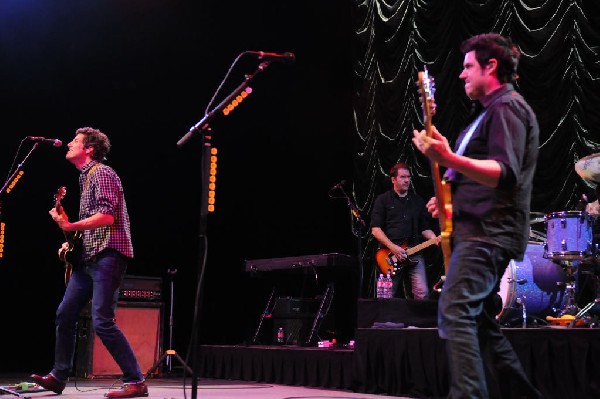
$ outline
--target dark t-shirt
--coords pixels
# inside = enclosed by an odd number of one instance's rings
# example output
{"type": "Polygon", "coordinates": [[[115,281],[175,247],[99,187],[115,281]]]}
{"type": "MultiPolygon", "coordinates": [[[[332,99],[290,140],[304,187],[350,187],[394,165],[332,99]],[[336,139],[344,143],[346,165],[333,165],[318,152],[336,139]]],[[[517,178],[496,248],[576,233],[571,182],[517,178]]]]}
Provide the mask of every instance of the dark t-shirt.
{"type": "Polygon", "coordinates": [[[405,197],[401,197],[392,189],[378,195],[375,200],[371,216],[371,227],[377,227],[381,228],[389,239],[393,242],[398,245],[406,244],[411,247],[421,243],[421,231],[431,229],[431,218],[427,212],[424,201],[421,197],[414,193],[409,192],[405,197]]]}
{"type": "MultiPolygon", "coordinates": [[[[507,249],[513,259],[521,259],[526,248],[529,232],[530,203],[533,179],[538,155],[539,141],[539,128],[535,114],[520,94],[516,92],[511,83],[506,85],[480,100],[486,114],[474,132],[464,151],[464,155],[474,159],[491,159],[499,162],[502,172],[498,186],[494,188],[481,185],[461,174],[457,173],[452,182],[453,240],[473,239],[487,241],[507,249]]],[[[458,148],[465,134],[466,128],[457,139],[456,148],[458,148]]]]}

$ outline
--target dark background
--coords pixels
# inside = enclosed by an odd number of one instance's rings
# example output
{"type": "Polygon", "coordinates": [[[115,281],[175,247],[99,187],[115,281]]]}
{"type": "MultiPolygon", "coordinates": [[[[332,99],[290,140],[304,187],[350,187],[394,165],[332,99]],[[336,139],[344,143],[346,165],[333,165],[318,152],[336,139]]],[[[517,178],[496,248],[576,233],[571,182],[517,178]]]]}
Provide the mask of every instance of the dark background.
{"type": "MultiPolygon", "coordinates": [[[[129,274],[167,278],[167,270],[176,268],[175,287],[174,349],[186,354],[196,307],[200,265],[201,141],[197,136],[178,149],[175,142],[259,66],[260,61],[250,56],[236,57],[246,50],[296,53],[295,64],[272,63],[251,82],[252,94],[228,116],[211,119],[212,145],[219,150],[215,213],[207,219],[207,259],[198,327],[201,342],[233,344],[247,342],[269,295],[270,283],[252,278],[244,271],[244,260],[336,252],[357,256],[354,272],[363,272],[362,296],[372,296],[374,239],[358,226],[339,190],[328,196],[331,186],[346,179],[344,188],[367,222],[375,195],[389,187],[388,169],[399,160],[411,164],[414,189],[426,199],[432,194],[430,163],[411,146],[412,129],[423,126],[415,82],[417,75],[426,65],[436,81],[436,126],[453,144],[471,108],[458,77],[463,60],[458,45],[471,34],[494,31],[511,36],[522,50],[517,87],[533,107],[540,124],[540,154],[530,210],[541,214],[573,210],[584,193],[594,200],[597,182],[582,179],[573,169],[577,161],[600,151],[600,12],[597,0],[529,2],[506,0],[407,1],[241,2],[175,0],[77,1],[6,0],[0,3],[0,170],[6,174],[25,159],[33,143],[21,141],[28,135],[62,139],[64,147],[39,146],[22,166],[25,173],[11,192],[1,194],[5,241],[0,266],[5,358],[0,369],[44,373],[52,366],[54,312],[64,289],[62,265],[55,254],[63,237],[47,214],[58,186],[66,185],[69,191],[63,203],[72,218],[77,214],[77,170],[63,158],[76,128],[89,125],[105,131],[115,145],[107,161],[122,177],[131,218],[135,255],[129,274]],[[223,81],[222,91],[210,101],[223,81]]],[[[439,257],[431,254],[430,277],[440,275],[439,257]]],[[[543,224],[531,227],[545,233],[543,224]]]]}
{"type": "MultiPolygon", "coordinates": [[[[5,1],[0,4],[0,82],[1,102],[0,169],[7,175],[13,162],[21,163],[33,145],[25,136],[43,136],[63,140],[61,149],[41,144],[23,163],[24,175],[11,192],[2,194],[5,241],[0,271],[5,357],[0,369],[47,372],[52,365],[55,311],[64,290],[62,265],[55,254],[63,238],[48,214],[59,185],[68,186],[63,204],[72,219],[77,217],[78,203],[77,170],[63,158],[77,127],[94,126],[110,136],[113,146],[107,161],[121,176],[130,213],[135,255],[128,274],[161,277],[167,282],[167,269],[178,269],[175,280],[174,348],[185,357],[197,300],[202,149],[198,135],[178,149],[176,143],[204,114],[211,99],[231,67],[230,73],[212,108],[259,67],[260,60],[245,55],[233,66],[236,56],[247,50],[296,53],[295,64],[272,63],[250,83],[254,92],[226,118],[216,116],[212,122],[212,145],[219,150],[215,213],[208,215],[206,275],[202,292],[204,306],[199,324],[201,342],[242,343],[254,329],[268,298],[270,287],[245,275],[244,260],[337,252],[352,253],[354,243],[346,201],[328,197],[328,189],[351,174],[351,48],[350,9],[339,2],[306,4],[270,1],[254,3],[176,1],[100,1],[5,1]]],[[[169,286],[163,287],[166,300],[169,286]]]]}

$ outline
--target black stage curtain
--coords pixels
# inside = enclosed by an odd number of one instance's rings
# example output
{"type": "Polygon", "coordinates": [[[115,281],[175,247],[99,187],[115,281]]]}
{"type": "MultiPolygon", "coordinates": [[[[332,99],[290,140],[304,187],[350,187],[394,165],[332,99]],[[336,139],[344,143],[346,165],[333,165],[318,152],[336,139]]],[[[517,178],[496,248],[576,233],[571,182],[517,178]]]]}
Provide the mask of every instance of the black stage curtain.
{"type": "MultiPolygon", "coordinates": [[[[420,397],[446,397],[449,381],[444,341],[439,338],[437,329],[357,329],[354,365],[354,390],[358,392],[420,397]]],[[[544,398],[577,399],[600,397],[600,329],[561,329],[547,328],[545,329],[505,329],[504,331],[520,358],[526,372],[541,392],[544,398]]],[[[493,397],[498,397],[498,385],[491,384],[489,389],[493,397]]],[[[507,384],[511,381],[497,381],[497,384],[507,384]]]]}
{"type": "Polygon", "coordinates": [[[215,346],[206,345],[200,346],[199,355],[199,374],[204,378],[229,379],[273,383],[288,385],[348,389],[352,383],[352,368],[353,350],[331,350],[316,348],[285,346],[278,347],[274,346],[215,346]]]}
{"type": "MultiPolygon", "coordinates": [[[[572,210],[584,193],[591,200],[595,199],[596,182],[582,180],[573,167],[580,158],[600,152],[600,2],[593,0],[549,0],[545,1],[483,0],[424,1],[401,0],[365,0],[354,2],[354,94],[353,103],[355,123],[353,142],[355,179],[352,194],[362,214],[368,220],[374,197],[389,186],[388,169],[398,161],[406,161],[412,168],[414,190],[427,199],[434,194],[429,161],[414,149],[411,141],[413,129],[423,127],[419,98],[415,84],[418,73],[426,66],[435,80],[437,110],[433,122],[453,145],[470,111],[471,105],[464,93],[462,81],[458,77],[461,71],[463,58],[459,51],[460,43],[473,34],[494,31],[511,37],[521,48],[522,54],[516,87],[530,103],[537,115],[541,129],[539,162],[535,178],[531,211],[545,213],[572,210]]],[[[365,230],[364,265],[369,266],[374,244],[372,237],[365,230]]],[[[372,291],[373,283],[367,276],[374,274],[365,271],[365,289],[372,291]]]]}

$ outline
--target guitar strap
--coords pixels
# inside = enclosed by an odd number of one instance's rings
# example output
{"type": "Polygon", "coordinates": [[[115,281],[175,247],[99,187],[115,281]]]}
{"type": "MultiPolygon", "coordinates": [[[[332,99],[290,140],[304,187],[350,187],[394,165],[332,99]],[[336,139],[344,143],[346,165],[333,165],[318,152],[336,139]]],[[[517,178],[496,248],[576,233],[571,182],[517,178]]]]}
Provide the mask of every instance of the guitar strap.
{"type": "MultiPolygon", "coordinates": [[[[461,142],[459,147],[455,153],[459,155],[463,154],[465,150],[467,145],[476,129],[485,115],[486,111],[483,111],[471,124],[468,129],[462,141],[461,142]]],[[[448,168],[446,172],[446,176],[447,180],[454,180],[456,173],[452,168],[448,168]]]]}
{"type": "Polygon", "coordinates": [[[88,187],[90,177],[93,172],[100,164],[99,162],[92,167],[86,175],[86,178],[84,184],[84,192],[86,188],[87,190],[87,185],[88,187]]]}

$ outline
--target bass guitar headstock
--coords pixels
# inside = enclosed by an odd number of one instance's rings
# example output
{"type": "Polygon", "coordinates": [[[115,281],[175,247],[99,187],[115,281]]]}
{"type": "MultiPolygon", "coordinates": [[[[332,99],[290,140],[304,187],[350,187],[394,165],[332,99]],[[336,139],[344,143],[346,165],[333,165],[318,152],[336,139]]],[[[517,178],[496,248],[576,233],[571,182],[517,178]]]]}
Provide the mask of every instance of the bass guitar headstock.
{"type": "Polygon", "coordinates": [[[435,115],[436,106],[435,101],[435,82],[433,77],[429,73],[427,67],[424,67],[424,71],[419,71],[417,85],[420,96],[420,100],[423,113],[423,122],[428,133],[430,130],[432,117],[435,115]]]}

